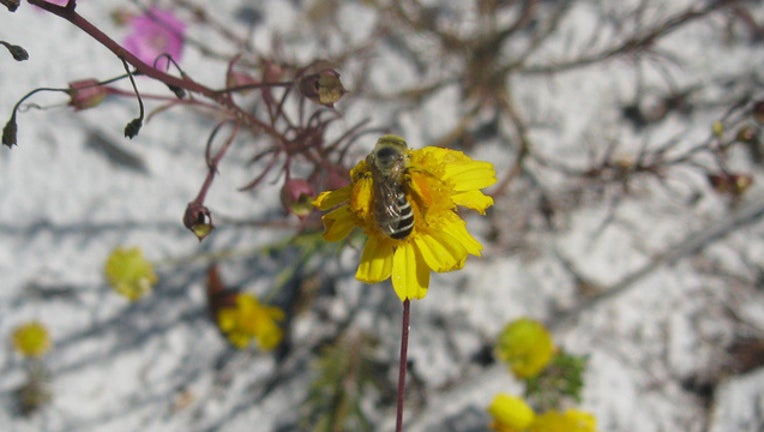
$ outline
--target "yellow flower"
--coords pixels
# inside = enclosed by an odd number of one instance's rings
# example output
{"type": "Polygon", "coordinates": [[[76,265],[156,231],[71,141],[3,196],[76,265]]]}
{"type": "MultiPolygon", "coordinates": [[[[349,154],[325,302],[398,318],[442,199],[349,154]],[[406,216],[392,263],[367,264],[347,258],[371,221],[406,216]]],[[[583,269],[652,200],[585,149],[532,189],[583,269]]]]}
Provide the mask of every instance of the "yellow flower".
{"type": "Polygon", "coordinates": [[[275,322],[284,320],[284,312],[279,307],[261,305],[258,300],[250,294],[240,293],[236,297],[234,306],[221,308],[217,315],[217,323],[220,330],[224,333],[231,344],[240,349],[245,348],[252,338],[256,338],[262,350],[270,350],[278,346],[282,338],[282,331],[275,322]]]}
{"type": "Polygon", "coordinates": [[[105,275],[109,284],[115,292],[133,301],[144,296],[150,292],[153,285],[157,283],[158,279],[154,271],[153,265],[148,261],[144,257],[141,249],[137,247],[129,249],[118,247],[110,254],[105,264],[105,275]]]}
{"type": "Polygon", "coordinates": [[[554,411],[550,411],[538,416],[529,427],[528,432],[596,432],[596,420],[594,416],[586,412],[573,409],[569,409],[564,412],[554,411]]]}
{"type": "Polygon", "coordinates": [[[27,357],[40,357],[46,353],[50,348],[51,344],[47,328],[41,323],[37,321],[34,321],[18,326],[14,331],[12,336],[14,348],[20,353],[27,357]]]}
{"type": "Polygon", "coordinates": [[[446,272],[462,268],[469,254],[479,256],[483,246],[466,230],[466,224],[457,212],[457,205],[483,213],[493,203],[493,199],[479,191],[496,181],[493,165],[488,162],[475,161],[461,152],[444,148],[428,147],[416,150],[409,150],[403,138],[387,134],[379,139],[377,146],[397,146],[400,150],[403,167],[399,184],[393,185],[405,194],[406,202],[410,205],[414,223],[410,233],[393,237],[382,229],[376,215],[380,197],[374,193],[380,189],[380,184],[375,185],[373,158],[374,152],[351,169],[351,184],[336,190],[323,192],[313,203],[322,211],[331,210],[322,217],[325,227],[324,240],[337,241],[343,239],[357,226],[363,229],[367,239],[355,277],[366,283],[375,283],[391,278],[394,290],[402,301],[422,298],[426,295],[431,271],[446,272]]]}
{"type": "Polygon", "coordinates": [[[551,336],[542,324],[531,319],[523,318],[515,321],[507,325],[499,336],[496,345],[496,355],[499,359],[508,363],[510,368],[518,378],[527,378],[535,376],[543,370],[551,360],[555,350],[551,336]]]}
{"type": "Polygon", "coordinates": [[[487,410],[493,419],[489,427],[496,432],[520,432],[524,430],[533,423],[535,415],[532,409],[523,399],[503,393],[496,395],[487,410]]]}

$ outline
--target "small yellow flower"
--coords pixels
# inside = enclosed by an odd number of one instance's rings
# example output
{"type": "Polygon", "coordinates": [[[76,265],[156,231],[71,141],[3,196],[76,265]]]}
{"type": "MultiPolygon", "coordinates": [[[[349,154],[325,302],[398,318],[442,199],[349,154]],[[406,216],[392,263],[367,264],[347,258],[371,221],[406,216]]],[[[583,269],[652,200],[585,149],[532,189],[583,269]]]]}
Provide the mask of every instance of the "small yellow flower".
{"type": "Polygon", "coordinates": [[[494,431],[499,432],[520,432],[524,430],[534,422],[535,415],[532,409],[523,399],[503,393],[499,393],[494,398],[487,410],[493,419],[489,427],[494,431]]]}
{"type": "Polygon", "coordinates": [[[552,339],[545,327],[540,323],[531,319],[523,318],[515,321],[507,325],[499,336],[496,345],[495,353],[499,359],[508,363],[510,368],[518,378],[527,378],[535,376],[539,373],[549,364],[555,351],[552,339]]]}
{"type": "Polygon", "coordinates": [[[528,432],[596,432],[596,420],[594,416],[586,412],[573,409],[569,409],[564,412],[553,410],[537,416],[528,429],[528,432]]]}
{"type": "Polygon", "coordinates": [[[402,154],[405,162],[400,188],[412,210],[414,223],[411,233],[397,239],[384,232],[375,217],[375,185],[369,158],[361,161],[351,170],[351,184],[336,190],[323,192],[313,203],[322,211],[331,210],[322,217],[325,227],[324,240],[337,241],[346,237],[356,227],[363,229],[367,239],[356,274],[357,279],[371,284],[391,278],[394,290],[401,300],[423,298],[427,293],[431,271],[442,272],[457,270],[463,267],[468,255],[479,256],[483,246],[466,230],[466,223],[457,212],[458,205],[483,213],[493,203],[493,199],[480,191],[496,182],[494,167],[490,162],[475,161],[461,152],[444,148],[428,147],[410,151],[402,138],[387,134],[379,139],[378,144],[393,144],[405,149],[402,154]]]}
{"type": "Polygon", "coordinates": [[[151,262],[147,261],[144,257],[141,249],[137,247],[128,249],[117,247],[109,256],[105,264],[105,275],[109,284],[115,292],[127,298],[131,301],[135,301],[149,293],[158,280],[151,262]]]}
{"type": "Polygon", "coordinates": [[[37,321],[32,321],[17,327],[14,331],[12,337],[15,350],[27,357],[37,358],[43,356],[50,348],[51,344],[47,328],[41,323],[37,321]]]}
{"type": "Polygon", "coordinates": [[[247,347],[252,338],[256,338],[261,349],[270,350],[278,346],[282,339],[282,331],[275,322],[285,319],[283,310],[277,307],[262,305],[252,294],[240,293],[236,297],[234,306],[221,308],[217,315],[217,323],[220,330],[224,333],[231,344],[240,349],[247,347]]]}

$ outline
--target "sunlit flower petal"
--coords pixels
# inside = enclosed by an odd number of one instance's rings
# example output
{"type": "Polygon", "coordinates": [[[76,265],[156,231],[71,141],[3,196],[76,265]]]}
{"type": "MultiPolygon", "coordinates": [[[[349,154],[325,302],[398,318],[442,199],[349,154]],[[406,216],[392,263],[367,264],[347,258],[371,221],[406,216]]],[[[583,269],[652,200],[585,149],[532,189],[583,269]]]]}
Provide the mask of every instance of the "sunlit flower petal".
{"type": "Polygon", "coordinates": [[[430,235],[421,235],[416,237],[414,241],[427,265],[435,272],[446,272],[462,268],[466,260],[467,252],[464,246],[457,240],[444,231],[435,231],[430,235]]]}
{"type": "Polygon", "coordinates": [[[131,23],[132,31],[124,40],[125,49],[146,63],[152,65],[161,70],[166,70],[170,64],[166,58],[159,58],[164,54],[168,55],[176,62],[180,62],[184,43],[185,24],[174,16],[172,12],[156,8],[151,8],[142,15],[135,17],[131,23]]]}
{"type": "Polygon", "coordinates": [[[393,245],[391,241],[386,241],[375,236],[370,236],[367,240],[356,274],[356,278],[361,281],[369,283],[376,283],[390,278],[393,264],[393,245]]]}
{"type": "Polygon", "coordinates": [[[325,227],[323,238],[328,241],[338,241],[344,239],[356,227],[354,218],[349,207],[346,205],[337,208],[326,214],[322,217],[325,227]]]}
{"type": "Polygon", "coordinates": [[[421,299],[426,295],[429,284],[430,274],[430,270],[417,248],[414,247],[412,243],[404,243],[395,250],[393,255],[392,284],[395,291],[401,299],[421,299]]]}
{"type": "Polygon", "coordinates": [[[596,432],[596,418],[592,415],[586,412],[573,409],[569,409],[564,412],[560,412],[555,410],[546,412],[536,417],[528,429],[528,432],[596,432]]]}
{"type": "Polygon", "coordinates": [[[519,432],[523,431],[533,422],[535,415],[531,407],[521,398],[504,393],[499,393],[494,398],[487,410],[492,418],[491,429],[497,432],[519,432]]]}
{"type": "Polygon", "coordinates": [[[488,196],[477,190],[468,191],[462,192],[452,195],[452,198],[455,204],[477,211],[482,215],[484,215],[487,208],[493,205],[494,201],[492,197],[488,196]]]}
{"type": "Polygon", "coordinates": [[[314,201],[314,205],[323,211],[329,210],[343,203],[347,203],[351,197],[352,186],[350,185],[332,191],[323,191],[314,201]]]}

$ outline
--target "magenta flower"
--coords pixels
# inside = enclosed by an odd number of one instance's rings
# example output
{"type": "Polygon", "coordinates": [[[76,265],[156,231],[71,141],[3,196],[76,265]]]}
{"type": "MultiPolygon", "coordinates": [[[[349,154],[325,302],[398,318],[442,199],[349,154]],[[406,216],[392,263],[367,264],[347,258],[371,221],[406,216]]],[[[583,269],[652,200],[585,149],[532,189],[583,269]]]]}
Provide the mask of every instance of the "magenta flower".
{"type": "Polygon", "coordinates": [[[131,24],[132,31],[124,40],[124,48],[147,64],[152,65],[161,70],[166,70],[170,64],[166,58],[157,59],[160,55],[164,54],[168,55],[178,63],[182,55],[185,24],[168,11],[156,8],[152,8],[143,14],[132,19],[131,24]]]}

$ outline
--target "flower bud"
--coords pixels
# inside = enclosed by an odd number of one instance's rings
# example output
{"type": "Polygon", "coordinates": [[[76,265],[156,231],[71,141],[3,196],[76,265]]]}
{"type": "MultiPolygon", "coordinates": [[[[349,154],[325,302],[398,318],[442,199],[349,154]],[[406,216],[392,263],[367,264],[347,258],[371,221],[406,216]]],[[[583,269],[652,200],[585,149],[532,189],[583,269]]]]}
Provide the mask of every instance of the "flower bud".
{"type": "Polygon", "coordinates": [[[15,350],[26,357],[37,358],[47,353],[51,345],[47,328],[41,323],[37,321],[32,321],[16,328],[13,333],[12,337],[15,350]]]}
{"type": "Polygon", "coordinates": [[[499,359],[507,363],[514,374],[520,378],[527,378],[536,376],[548,365],[552,358],[555,350],[551,336],[543,325],[539,321],[523,318],[515,321],[507,325],[499,336],[496,345],[496,354],[499,359]]]}
{"type": "Polygon", "coordinates": [[[130,139],[134,138],[139,132],[142,126],[142,118],[135,118],[126,125],[124,129],[124,136],[130,139]]]}
{"type": "Polygon", "coordinates": [[[2,144],[8,146],[9,148],[17,144],[17,125],[16,121],[15,112],[8,121],[4,127],[2,133],[2,144]]]}
{"type": "Polygon", "coordinates": [[[327,68],[322,70],[317,73],[304,76],[299,81],[299,89],[304,96],[314,102],[331,108],[346,92],[339,78],[339,73],[332,69],[327,68]]]}
{"type": "Polygon", "coordinates": [[[281,191],[281,202],[287,212],[295,215],[301,219],[310,214],[313,210],[312,200],[315,194],[313,189],[308,181],[303,179],[288,179],[285,183],[281,191]]]}
{"type": "Polygon", "coordinates": [[[96,79],[86,79],[69,83],[70,105],[74,107],[76,111],[80,111],[97,106],[103,101],[108,92],[106,86],[100,85],[96,79]]]}
{"type": "Polygon", "coordinates": [[[197,202],[193,201],[188,204],[183,219],[184,226],[193,232],[200,242],[211,233],[211,232],[215,227],[212,221],[211,213],[207,207],[197,202]]]}
{"type": "Polygon", "coordinates": [[[11,44],[5,41],[0,41],[0,45],[1,44],[6,47],[12,56],[16,61],[24,61],[28,59],[29,55],[27,51],[22,47],[18,45],[11,44]]]}
{"type": "Polygon", "coordinates": [[[15,11],[18,7],[20,3],[20,0],[0,0],[0,4],[1,3],[7,7],[10,12],[15,12],[15,11]]]}

